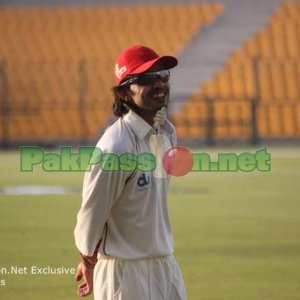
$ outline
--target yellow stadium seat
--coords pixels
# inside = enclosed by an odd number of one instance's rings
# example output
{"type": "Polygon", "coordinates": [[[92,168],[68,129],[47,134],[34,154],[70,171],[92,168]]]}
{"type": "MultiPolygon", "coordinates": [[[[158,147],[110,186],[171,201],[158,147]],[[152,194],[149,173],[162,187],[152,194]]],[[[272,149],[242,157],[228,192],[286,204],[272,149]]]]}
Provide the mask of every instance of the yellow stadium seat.
{"type": "Polygon", "coordinates": [[[300,104],[298,103],[296,104],[294,110],[295,108],[295,120],[296,118],[295,122],[296,124],[295,128],[296,136],[300,137],[300,117],[299,119],[300,111],[300,104]]]}
{"type": "Polygon", "coordinates": [[[268,107],[268,111],[270,122],[270,137],[281,137],[283,134],[283,117],[281,113],[280,105],[275,105],[277,106],[271,105],[268,107]]]}
{"type": "Polygon", "coordinates": [[[299,36],[300,32],[297,31],[299,31],[299,27],[296,22],[284,22],[283,25],[285,28],[284,33],[285,31],[286,38],[287,56],[293,58],[293,57],[297,57],[299,54],[299,48],[298,44],[299,40],[299,36]]]}
{"type": "Polygon", "coordinates": [[[289,101],[294,101],[300,98],[299,89],[299,84],[298,80],[299,76],[297,72],[297,66],[299,63],[295,61],[290,62],[283,65],[283,69],[286,94],[286,100],[289,101]]]}
{"type": "Polygon", "coordinates": [[[16,119],[16,123],[11,123],[10,130],[15,138],[48,140],[61,139],[75,139],[83,137],[83,132],[77,119],[79,110],[84,109],[87,113],[87,138],[92,139],[106,123],[108,116],[111,112],[112,97],[111,88],[114,84],[113,79],[113,67],[116,56],[123,49],[133,44],[141,43],[154,48],[161,54],[169,53],[174,54],[178,53],[186,42],[205,24],[213,20],[221,11],[221,5],[199,4],[181,4],[177,4],[104,6],[52,7],[22,7],[16,8],[4,7],[0,9],[0,58],[5,60],[8,66],[6,70],[9,79],[10,101],[15,106],[11,109],[22,109],[25,104],[28,110],[33,109],[40,111],[34,116],[27,116],[25,127],[20,128],[22,115],[16,119]],[[39,122],[39,127],[35,130],[31,124],[39,122]]]}
{"type": "Polygon", "coordinates": [[[289,105],[283,105],[282,110],[282,116],[284,120],[283,125],[283,131],[284,131],[283,135],[288,137],[292,137],[295,136],[296,132],[295,127],[294,108],[293,106],[289,105]]]}
{"type": "MultiPolygon", "coordinates": [[[[299,82],[300,74],[299,54],[300,36],[300,3],[288,3],[283,4],[273,15],[266,27],[262,29],[250,39],[246,41],[242,47],[232,54],[224,66],[199,88],[198,92],[191,96],[184,107],[192,107],[194,99],[210,99],[214,105],[217,138],[235,137],[240,138],[251,136],[251,113],[249,101],[257,101],[257,126],[259,136],[263,138],[294,138],[299,137],[299,126],[300,112],[298,106],[300,94],[299,82]],[[223,102],[229,99],[230,109],[223,102]],[[242,120],[241,124],[233,125],[236,120],[242,120]],[[237,101],[244,104],[243,108],[239,108],[237,101]]],[[[179,112],[176,117],[182,118],[183,113],[179,112]]]]}

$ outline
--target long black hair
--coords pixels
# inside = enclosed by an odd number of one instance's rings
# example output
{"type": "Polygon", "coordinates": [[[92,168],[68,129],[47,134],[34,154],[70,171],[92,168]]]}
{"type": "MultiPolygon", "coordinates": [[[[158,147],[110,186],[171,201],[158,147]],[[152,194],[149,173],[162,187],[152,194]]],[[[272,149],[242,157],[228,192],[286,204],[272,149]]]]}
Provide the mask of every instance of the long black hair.
{"type": "Polygon", "coordinates": [[[126,114],[128,113],[129,109],[125,104],[124,102],[125,100],[121,98],[120,93],[122,91],[123,91],[129,87],[126,86],[122,87],[118,86],[114,87],[113,86],[112,90],[114,97],[114,102],[112,106],[113,114],[117,117],[121,117],[126,114]]]}

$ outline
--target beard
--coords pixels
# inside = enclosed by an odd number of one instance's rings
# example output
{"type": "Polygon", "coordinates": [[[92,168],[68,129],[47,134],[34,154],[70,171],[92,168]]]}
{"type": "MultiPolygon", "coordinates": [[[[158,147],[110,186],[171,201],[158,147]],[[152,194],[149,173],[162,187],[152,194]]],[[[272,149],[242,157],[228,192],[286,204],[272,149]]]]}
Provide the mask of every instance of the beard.
{"type": "Polygon", "coordinates": [[[164,107],[168,108],[170,90],[169,85],[162,85],[158,86],[156,85],[154,86],[144,87],[142,91],[139,86],[138,89],[130,89],[131,97],[127,100],[123,102],[125,106],[129,109],[133,111],[141,117],[152,126],[153,124],[155,115],[159,111],[164,107]]]}
{"type": "Polygon", "coordinates": [[[147,94],[143,95],[142,96],[143,103],[145,103],[145,109],[147,109],[153,113],[155,114],[157,111],[161,110],[162,107],[168,107],[169,99],[169,89],[165,87],[155,87],[157,88],[152,88],[147,94]],[[163,95],[164,96],[159,96],[159,95],[163,95]]]}

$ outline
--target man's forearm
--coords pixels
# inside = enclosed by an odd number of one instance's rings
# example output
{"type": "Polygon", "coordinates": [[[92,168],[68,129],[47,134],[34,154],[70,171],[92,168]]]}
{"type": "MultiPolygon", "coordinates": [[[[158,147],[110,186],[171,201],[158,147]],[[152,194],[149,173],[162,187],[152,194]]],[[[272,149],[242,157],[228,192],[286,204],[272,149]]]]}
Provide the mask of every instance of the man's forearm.
{"type": "Polygon", "coordinates": [[[94,252],[92,256],[86,256],[81,253],[80,254],[81,258],[83,262],[86,262],[90,264],[96,264],[98,259],[97,260],[98,251],[100,246],[101,240],[100,240],[96,247],[94,252]]]}

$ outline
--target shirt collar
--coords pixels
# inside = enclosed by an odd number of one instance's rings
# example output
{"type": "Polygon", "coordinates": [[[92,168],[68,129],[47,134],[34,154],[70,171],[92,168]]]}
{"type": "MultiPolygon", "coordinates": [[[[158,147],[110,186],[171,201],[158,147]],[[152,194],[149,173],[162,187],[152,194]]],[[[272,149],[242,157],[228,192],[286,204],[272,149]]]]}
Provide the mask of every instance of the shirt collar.
{"type": "MultiPolygon", "coordinates": [[[[146,137],[148,133],[152,131],[154,135],[155,131],[145,120],[144,120],[137,114],[132,110],[130,109],[128,113],[123,117],[124,120],[129,126],[137,136],[140,140],[142,140],[146,137]]],[[[169,134],[173,134],[174,132],[174,128],[168,120],[166,119],[165,123],[161,127],[166,130],[169,134]]]]}

